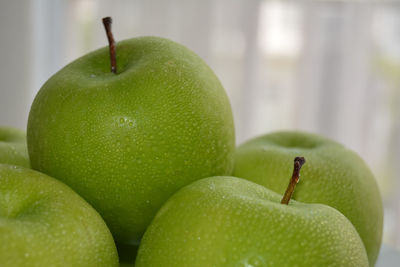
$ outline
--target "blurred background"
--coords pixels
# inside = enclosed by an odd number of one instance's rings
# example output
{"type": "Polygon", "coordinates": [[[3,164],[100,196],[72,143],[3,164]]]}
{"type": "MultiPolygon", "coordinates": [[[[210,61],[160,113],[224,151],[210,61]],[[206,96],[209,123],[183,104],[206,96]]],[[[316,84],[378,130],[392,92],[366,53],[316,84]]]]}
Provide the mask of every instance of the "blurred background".
{"type": "Polygon", "coordinates": [[[384,243],[400,248],[400,188],[400,3],[388,1],[322,1],[212,0],[117,0],[112,1],[88,0],[0,1],[0,35],[1,39],[0,58],[0,125],[7,125],[25,129],[31,102],[43,83],[63,66],[78,57],[94,49],[108,45],[101,20],[105,16],[112,16],[114,37],[118,40],[144,35],[163,36],[184,44],[202,57],[215,71],[230,97],[236,124],[237,142],[241,143],[249,138],[271,131],[286,129],[298,129],[317,133],[333,138],[359,153],[367,162],[376,176],[384,199],[385,211],[384,243]]]}

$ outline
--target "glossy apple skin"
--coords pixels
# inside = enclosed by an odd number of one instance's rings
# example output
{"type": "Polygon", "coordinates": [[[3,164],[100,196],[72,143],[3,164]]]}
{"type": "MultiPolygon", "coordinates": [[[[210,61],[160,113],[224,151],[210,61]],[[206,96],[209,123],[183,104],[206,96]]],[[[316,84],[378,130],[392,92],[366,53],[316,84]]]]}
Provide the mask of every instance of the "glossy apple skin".
{"type": "Polygon", "coordinates": [[[59,179],[70,186],[96,208],[105,220],[117,241],[123,243],[137,243],[159,208],[172,194],[185,185],[198,179],[215,175],[230,175],[233,169],[234,141],[234,127],[230,103],[224,90],[214,73],[197,55],[177,43],[157,37],[141,37],[120,42],[117,46],[118,74],[111,73],[107,47],[91,53],[69,64],[48,80],[39,91],[30,110],[27,134],[29,154],[33,168],[59,179]]]}
{"type": "Polygon", "coordinates": [[[26,136],[25,132],[19,129],[14,128],[10,127],[0,126],[0,163],[7,164],[16,165],[30,168],[30,165],[27,148],[26,140],[26,136]]]}
{"type": "Polygon", "coordinates": [[[297,186],[293,198],[296,200],[307,203],[320,203],[328,205],[336,209],[346,216],[353,224],[361,237],[366,248],[371,266],[373,266],[378,256],[381,243],[383,226],[383,205],[378,187],[373,175],[362,159],[352,151],[333,141],[317,135],[303,132],[291,132],[287,131],[268,134],[251,140],[238,147],[236,152],[234,174],[235,176],[244,178],[264,186],[282,195],[288,184],[287,177],[291,175],[290,167],[295,156],[304,156],[308,161],[303,167],[300,181],[297,186]]]}
{"type": "Polygon", "coordinates": [[[0,164],[0,263],[1,267],[46,266],[94,266],[118,266],[118,258],[116,248],[111,234],[105,223],[97,212],[85,201],[67,186],[57,180],[35,171],[23,167],[0,164]]]}
{"type": "Polygon", "coordinates": [[[141,242],[136,261],[136,267],[153,266],[173,267],[188,266],[295,266],[303,267],[316,266],[368,266],[368,261],[364,246],[352,224],[340,213],[331,207],[319,204],[308,204],[292,201],[287,205],[280,203],[281,196],[259,185],[246,180],[233,177],[212,177],[197,181],[181,189],[164,204],[147,230],[141,242]]]}

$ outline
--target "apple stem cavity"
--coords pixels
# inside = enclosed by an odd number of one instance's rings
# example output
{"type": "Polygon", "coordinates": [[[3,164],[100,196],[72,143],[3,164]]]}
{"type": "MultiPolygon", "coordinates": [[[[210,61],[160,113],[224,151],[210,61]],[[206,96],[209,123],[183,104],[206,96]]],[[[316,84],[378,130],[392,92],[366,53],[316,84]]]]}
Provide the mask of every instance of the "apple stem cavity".
{"type": "Polygon", "coordinates": [[[294,167],[292,176],[288,186],[283,197],[281,201],[281,204],[284,204],[288,205],[290,200],[292,197],[295,187],[298,182],[300,178],[300,171],[301,167],[305,164],[306,161],[304,157],[296,157],[294,160],[294,167]]]}
{"type": "Polygon", "coordinates": [[[111,65],[111,73],[112,71],[115,75],[117,73],[116,56],[116,52],[115,41],[113,37],[112,30],[111,31],[112,18],[110,17],[106,17],[102,19],[104,25],[108,40],[109,44],[110,57],[111,65]]]}

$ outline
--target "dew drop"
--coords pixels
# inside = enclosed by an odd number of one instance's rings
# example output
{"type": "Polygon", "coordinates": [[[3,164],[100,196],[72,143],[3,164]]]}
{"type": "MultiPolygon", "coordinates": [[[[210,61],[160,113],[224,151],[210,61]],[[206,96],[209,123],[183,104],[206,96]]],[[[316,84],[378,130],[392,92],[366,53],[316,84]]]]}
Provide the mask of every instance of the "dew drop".
{"type": "Polygon", "coordinates": [[[213,191],[215,190],[215,184],[214,183],[210,183],[209,185],[209,189],[213,191]]]}
{"type": "Polygon", "coordinates": [[[266,265],[263,257],[258,255],[257,255],[250,257],[247,262],[249,264],[246,266],[253,267],[265,267],[266,265]]]}

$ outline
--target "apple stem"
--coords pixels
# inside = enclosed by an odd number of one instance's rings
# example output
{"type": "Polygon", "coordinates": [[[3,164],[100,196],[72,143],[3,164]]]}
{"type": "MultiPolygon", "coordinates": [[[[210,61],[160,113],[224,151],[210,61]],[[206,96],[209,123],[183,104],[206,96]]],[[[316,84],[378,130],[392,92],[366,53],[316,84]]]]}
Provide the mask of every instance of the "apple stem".
{"type": "Polygon", "coordinates": [[[296,157],[294,160],[294,167],[292,176],[288,186],[283,197],[281,201],[281,204],[286,204],[287,206],[293,194],[295,187],[298,182],[300,178],[300,170],[306,161],[304,157],[296,157]]]}
{"type": "Polygon", "coordinates": [[[104,25],[108,40],[109,44],[110,57],[111,65],[111,73],[112,71],[115,75],[117,73],[116,56],[116,50],[115,43],[112,32],[111,27],[112,22],[112,18],[110,17],[106,17],[102,19],[104,25]]]}

